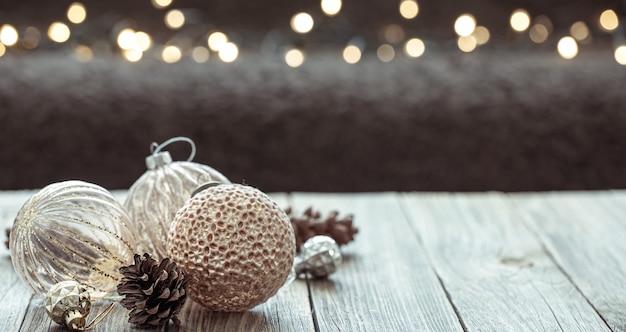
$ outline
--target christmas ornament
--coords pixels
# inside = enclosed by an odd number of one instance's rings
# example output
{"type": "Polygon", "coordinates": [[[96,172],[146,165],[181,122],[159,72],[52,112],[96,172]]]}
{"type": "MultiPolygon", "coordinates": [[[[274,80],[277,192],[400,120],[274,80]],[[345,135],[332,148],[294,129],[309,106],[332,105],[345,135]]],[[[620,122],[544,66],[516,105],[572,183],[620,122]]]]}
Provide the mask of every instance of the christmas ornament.
{"type": "Polygon", "coordinates": [[[152,154],[146,158],[147,171],[131,186],[124,204],[127,211],[137,232],[138,251],[150,253],[159,260],[167,257],[166,250],[166,241],[168,230],[176,212],[191,196],[192,191],[201,183],[211,181],[223,183],[230,183],[226,177],[211,167],[190,161],[195,157],[195,145],[191,139],[184,137],[175,137],[159,145],[152,143],[152,154]],[[189,143],[192,149],[190,156],[187,161],[177,161],[173,162],[170,153],[161,149],[172,143],[182,141],[189,143]]]}
{"type": "Polygon", "coordinates": [[[297,247],[299,251],[304,241],[316,235],[327,235],[334,239],[338,245],[344,245],[354,240],[354,235],[358,232],[358,228],[353,226],[353,215],[348,215],[340,219],[338,217],[339,213],[336,211],[331,211],[327,217],[323,219],[319,211],[315,211],[310,207],[304,211],[303,216],[294,216],[291,208],[287,208],[286,212],[290,218],[295,234],[297,247]]]}
{"type": "Polygon", "coordinates": [[[113,309],[113,304],[111,304],[98,314],[90,324],[86,324],[86,318],[90,311],[91,307],[90,294],[85,286],[73,280],[67,280],[56,284],[45,294],[45,309],[52,320],[61,325],[65,326],[71,331],[84,331],[90,329],[101,321],[113,309]]]}
{"type": "Polygon", "coordinates": [[[342,260],[341,252],[340,252],[338,244],[331,237],[323,235],[317,235],[310,238],[303,244],[300,255],[297,256],[294,264],[297,275],[307,272],[315,277],[322,278],[334,273],[342,260]]]}
{"type": "Polygon", "coordinates": [[[123,275],[122,281],[117,287],[119,295],[126,296],[120,302],[126,309],[131,310],[129,314],[129,322],[142,327],[162,327],[168,324],[171,319],[177,326],[179,322],[177,315],[186,300],[186,289],[188,281],[184,274],[178,269],[177,265],[168,258],[163,259],[160,264],[147,253],[142,256],[134,255],[134,264],[120,269],[123,275]]]}
{"type": "Polygon", "coordinates": [[[97,185],[81,181],[66,181],[49,185],[31,197],[18,212],[10,234],[10,249],[13,266],[17,274],[36,295],[43,296],[56,284],[63,281],[74,280],[86,286],[92,300],[97,300],[114,291],[121,277],[119,267],[128,264],[132,259],[136,247],[133,232],[129,227],[130,220],[123,208],[108,191],[97,185]]]}
{"type": "Polygon", "coordinates": [[[184,206],[177,212],[168,234],[167,251],[172,260],[178,263],[189,279],[188,294],[192,299],[211,310],[220,311],[243,311],[262,303],[275,294],[285,282],[292,268],[295,252],[295,240],[292,227],[286,214],[270,197],[257,189],[245,185],[233,184],[220,184],[202,190],[186,202],[184,206]]]}

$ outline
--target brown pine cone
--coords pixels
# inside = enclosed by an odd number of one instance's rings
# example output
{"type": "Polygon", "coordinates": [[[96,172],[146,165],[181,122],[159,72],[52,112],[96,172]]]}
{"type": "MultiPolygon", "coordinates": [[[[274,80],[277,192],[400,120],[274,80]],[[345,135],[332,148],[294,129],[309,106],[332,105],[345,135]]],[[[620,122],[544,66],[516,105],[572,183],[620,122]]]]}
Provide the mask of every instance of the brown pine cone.
{"type": "Polygon", "coordinates": [[[358,228],[353,226],[353,215],[348,215],[340,219],[338,217],[339,213],[336,211],[331,211],[327,217],[323,219],[319,211],[315,211],[310,207],[304,211],[303,216],[294,216],[291,208],[287,208],[285,211],[291,220],[296,238],[296,243],[298,250],[305,241],[315,235],[327,235],[334,239],[338,245],[344,245],[354,240],[354,235],[358,232],[358,228]]]}
{"type": "Polygon", "coordinates": [[[126,309],[131,310],[129,314],[129,322],[142,327],[162,327],[168,324],[171,318],[177,326],[180,322],[176,316],[186,300],[186,289],[188,280],[182,271],[178,269],[177,265],[168,258],[163,259],[159,264],[146,253],[142,256],[135,254],[133,265],[121,267],[120,271],[123,275],[121,283],[117,286],[118,294],[125,297],[120,302],[126,309]]]}

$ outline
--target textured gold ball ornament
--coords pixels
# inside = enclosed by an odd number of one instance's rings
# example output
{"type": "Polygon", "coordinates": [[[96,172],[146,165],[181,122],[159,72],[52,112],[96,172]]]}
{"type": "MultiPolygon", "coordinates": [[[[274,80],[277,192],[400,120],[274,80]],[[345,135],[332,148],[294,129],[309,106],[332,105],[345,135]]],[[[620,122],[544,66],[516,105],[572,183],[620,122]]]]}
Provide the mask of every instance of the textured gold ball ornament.
{"type": "Polygon", "coordinates": [[[124,205],[137,232],[136,236],[138,241],[138,252],[142,253],[146,252],[151,254],[153,258],[160,260],[166,257],[166,238],[171,223],[177,210],[183,206],[186,200],[190,198],[193,190],[202,182],[215,181],[222,183],[231,183],[226,177],[211,167],[191,161],[195,155],[195,145],[191,139],[184,137],[175,137],[159,145],[152,143],[152,154],[146,158],[147,170],[130,188],[124,205]],[[177,141],[183,141],[189,143],[193,149],[187,161],[173,161],[169,152],[161,150],[166,146],[177,141]]]}
{"type": "Polygon", "coordinates": [[[276,293],[285,282],[291,271],[296,250],[293,229],[286,213],[267,195],[259,190],[249,186],[236,184],[221,184],[202,190],[195,195],[177,212],[168,235],[167,250],[170,258],[176,262],[189,278],[188,295],[196,302],[214,311],[244,311],[264,302],[276,293]]]}
{"type": "Polygon", "coordinates": [[[74,280],[86,286],[92,300],[97,300],[115,291],[121,277],[119,268],[132,262],[136,247],[134,233],[130,227],[130,220],[123,208],[107,190],[97,185],[81,181],[64,181],[47,186],[35,194],[25,203],[16,216],[10,235],[10,247],[12,263],[17,274],[34,293],[42,297],[57,283],[68,280],[74,280]]]}

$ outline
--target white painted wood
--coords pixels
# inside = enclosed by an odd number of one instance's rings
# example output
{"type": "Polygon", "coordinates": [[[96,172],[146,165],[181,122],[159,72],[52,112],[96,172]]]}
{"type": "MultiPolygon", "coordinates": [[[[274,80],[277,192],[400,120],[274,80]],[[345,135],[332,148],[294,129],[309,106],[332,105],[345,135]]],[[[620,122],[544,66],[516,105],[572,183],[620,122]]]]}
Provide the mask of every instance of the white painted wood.
{"type": "Polygon", "coordinates": [[[554,259],[606,321],[613,331],[626,331],[626,191],[607,192],[566,192],[545,194],[513,195],[513,200],[523,213],[524,220],[539,236],[554,259]]]}
{"type": "Polygon", "coordinates": [[[504,195],[496,193],[476,194],[406,194],[404,201],[410,214],[411,221],[418,232],[434,266],[459,313],[467,331],[609,331],[608,327],[544,250],[541,241],[525,226],[519,211],[511,206],[504,195]]]}
{"type": "Polygon", "coordinates": [[[354,242],[343,247],[344,261],[339,270],[327,280],[310,280],[311,294],[320,331],[461,331],[461,326],[425,256],[416,236],[409,227],[396,195],[391,193],[371,194],[317,194],[295,193],[293,197],[293,207],[300,213],[310,206],[324,214],[336,209],[342,214],[354,213],[354,221],[359,230],[354,242]]]}

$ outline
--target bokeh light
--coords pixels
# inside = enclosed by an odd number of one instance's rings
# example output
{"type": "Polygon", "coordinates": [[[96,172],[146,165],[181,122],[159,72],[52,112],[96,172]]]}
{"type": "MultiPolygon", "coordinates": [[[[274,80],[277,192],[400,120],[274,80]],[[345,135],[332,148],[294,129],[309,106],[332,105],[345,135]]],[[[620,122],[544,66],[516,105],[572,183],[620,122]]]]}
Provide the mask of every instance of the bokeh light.
{"type": "Polygon", "coordinates": [[[394,47],[388,44],[383,44],[378,47],[377,52],[377,56],[381,62],[388,62],[392,61],[395,56],[395,51],[394,47]]]}
{"type": "Polygon", "coordinates": [[[621,65],[626,65],[626,45],[621,45],[615,49],[614,56],[615,59],[617,63],[618,63],[621,65]]]}
{"type": "Polygon", "coordinates": [[[406,42],[404,47],[404,51],[407,56],[415,58],[419,57],[423,55],[425,51],[425,45],[423,41],[421,39],[417,38],[414,38],[410,39],[406,42]]]}
{"type": "Polygon", "coordinates": [[[132,49],[128,50],[123,50],[122,54],[127,61],[132,62],[138,62],[143,57],[143,53],[141,50],[137,49],[132,49]]]}
{"type": "Polygon", "coordinates": [[[71,33],[69,27],[65,24],[61,22],[54,22],[49,26],[48,33],[48,37],[53,41],[58,43],[62,43],[67,41],[70,37],[71,33]]]}
{"type": "Polygon", "coordinates": [[[159,9],[167,7],[172,4],[172,0],[151,0],[151,3],[155,8],[159,9]]]}
{"type": "Polygon", "coordinates": [[[544,26],[547,29],[548,33],[549,34],[553,32],[553,25],[552,21],[548,16],[544,15],[538,15],[534,20],[534,24],[540,24],[544,26]]]}
{"type": "Polygon", "coordinates": [[[457,45],[460,50],[467,53],[471,52],[475,50],[477,46],[477,42],[474,36],[470,35],[468,36],[459,36],[457,40],[457,45]]]}
{"type": "Polygon", "coordinates": [[[192,51],[191,55],[193,60],[197,63],[204,63],[208,61],[210,57],[210,53],[208,49],[202,46],[196,46],[192,51]]]}
{"type": "Polygon", "coordinates": [[[454,24],[454,29],[458,36],[470,36],[474,31],[476,27],[476,21],[473,15],[469,14],[461,14],[456,20],[454,24]]]}
{"type": "Polygon", "coordinates": [[[415,18],[418,14],[419,12],[419,8],[418,3],[414,0],[401,0],[399,7],[399,10],[402,17],[406,19],[411,19],[415,18]]]}
{"type": "Polygon", "coordinates": [[[182,11],[175,9],[167,12],[164,20],[167,27],[171,29],[179,29],[184,25],[185,21],[185,16],[182,11]]]}
{"type": "Polygon", "coordinates": [[[345,61],[349,64],[354,64],[359,62],[361,58],[361,51],[357,46],[353,45],[349,45],[344,49],[343,53],[343,57],[345,61]]]}
{"type": "Polygon", "coordinates": [[[314,25],[314,20],[310,14],[303,12],[301,12],[294,15],[291,20],[291,27],[295,32],[303,34],[311,31],[314,25]]]}
{"type": "Polygon", "coordinates": [[[81,62],[88,62],[92,60],[93,58],[93,53],[92,49],[88,46],[84,45],[79,45],[75,47],[74,52],[77,59],[81,62]]]}
{"type": "Polygon", "coordinates": [[[127,28],[120,31],[117,38],[117,43],[120,48],[124,50],[129,50],[135,48],[136,48],[137,38],[136,32],[133,29],[127,28]]]}
{"type": "Polygon", "coordinates": [[[405,32],[403,28],[399,25],[397,24],[389,24],[383,28],[383,37],[388,43],[395,44],[399,43],[403,41],[405,37],[405,32]]]}
{"type": "Polygon", "coordinates": [[[219,31],[215,31],[210,34],[207,40],[207,45],[208,43],[209,48],[215,52],[218,52],[222,46],[226,44],[228,42],[228,38],[224,33],[219,31]]]}
{"type": "Polygon", "coordinates": [[[562,58],[567,59],[573,59],[578,53],[578,46],[576,41],[572,36],[567,36],[560,39],[557,45],[558,52],[562,58]]]}
{"type": "Polygon", "coordinates": [[[142,31],[139,31],[135,32],[135,47],[140,49],[143,51],[147,51],[152,45],[152,39],[148,33],[142,31]]]}
{"type": "Polygon", "coordinates": [[[578,41],[581,42],[587,41],[590,37],[590,31],[587,25],[582,21],[576,21],[570,28],[570,35],[578,41]]]}
{"type": "Polygon", "coordinates": [[[18,33],[15,27],[9,24],[5,24],[0,27],[0,43],[1,43],[7,46],[11,46],[15,45],[18,41],[19,38],[18,33]]]}
{"type": "Polygon", "coordinates": [[[340,0],[321,0],[321,8],[325,15],[329,16],[333,16],[337,15],[340,11],[342,6],[342,1],[340,0]]]}
{"type": "Polygon", "coordinates": [[[219,50],[218,57],[224,62],[229,63],[234,61],[238,58],[239,52],[238,46],[235,44],[231,42],[226,42],[219,50]]]}
{"type": "Polygon", "coordinates": [[[167,63],[174,63],[179,61],[182,57],[182,52],[180,48],[176,46],[172,45],[171,45],[164,47],[161,54],[162,60],[167,63]]]}
{"type": "Polygon", "coordinates": [[[21,43],[24,48],[29,50],[34,49],[38,47],[40,41],[41,35],[40,31],[35,27],[31,26],[30,26],[25,29],[23,36],[21,40],[21,43]]]}
{"type": "Polygon", "coordinates": [[[530,24],[530,17],[527,11],[523,9],[517,9],[511,14],[510,19],[510,25],[512,29],[518,32],[524,32],[529,28],[530,24]]]}
{"type": "Polygon", "coordinates": [[[477,26],[472,34],[472,35],[475,39],[477,44],[479,45],[483,45],[487,43],[490,39],[490,33],[488,29],[486,27],[482,26],[477,26]]]}
{"type": "Polygon", "coordinates": [[[293,48],[295,49],[293,49],[288,50],[285,54],[285,61],[287,65],[293,68],[296,68],[300,66],[304,63],[305,58],[304,54],[301,50],[293,48]]]}
{"type": "Polygon", "coordinates": [[[6,52],[6,46],[5,48],[4,44],[0,43],[0,57],[4,56],[4,55],[6,52]]]}
{"type": "Polygon", "coordinates": [[[68,8],[67,13],[67,17],[70,22],[75,24],[79,24],[85,21],[87,13],[85,7],[82,3],[78,2],[73,2],[68,8]]]}
{"type": "Polygon", "coordinates": [[[544,24],[538,23],[532,26],[529,31],[529,37],[533,42],[538,43],[542,43],[546,41],[549,35],[549,30],[544,24]]]}
{"type": "Polygon", "coordinates": [[[608,9],[601,13],[599,21],[599,24],[602,29],[609,32],[616,30],[619,25],[619,20],[617,15],[614,10],[608,9]]]}

